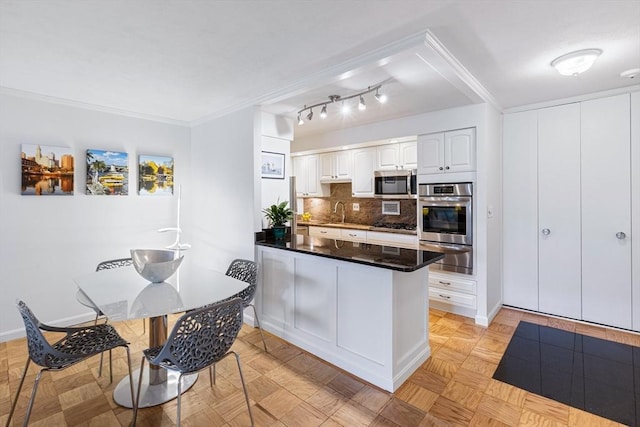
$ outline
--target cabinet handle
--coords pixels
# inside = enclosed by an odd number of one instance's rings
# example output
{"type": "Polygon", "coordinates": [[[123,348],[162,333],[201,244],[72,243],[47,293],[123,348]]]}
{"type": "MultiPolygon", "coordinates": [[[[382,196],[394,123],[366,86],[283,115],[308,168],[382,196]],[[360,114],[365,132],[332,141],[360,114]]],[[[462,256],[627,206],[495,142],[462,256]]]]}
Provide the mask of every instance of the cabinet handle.
{"type": "Polygon", "coordinates": [[[327,234],[327,232],[325,231],[320,231],[321,234],[327,234]]]}
{"type": "Polygon", "coordinates": [[[447,166],[446,165],[445,170],[449,170],[450,168],[451,167],[447,166]]]}
{"type": "Polygon", "coordinates": [[[623,232],[619,232],[617,233],[616,234],[616,238],[621,240],[626,238],[626,234],[623,232]]]}
{"type": "Polygon", "coordinates": [[[445,299],[450,299],[451,297],[447,295],[439,294],[439,296],[445,299]]]}
{"type": "Polygon", "coordinates": [[[349,233],[348,235],[351,237],[356,237],[357,235],[358,234],[353,234],[349,233]]]}
{"type": "Polygon", "coordinates": [[[452,284],[449,282],[441,281],[437,282],[443,285],[449,286],[452,284]]]}
{"type": "Polygon", "coordinates": [[[550,229],[546,228],[542,229],[542,234],[546,236],[550,235],[551,233],[550,229]]]}
{"type": "Polygon", "coordinates": [[[439,167],[439,170],[443,170],[443,167],[439,167]]]}

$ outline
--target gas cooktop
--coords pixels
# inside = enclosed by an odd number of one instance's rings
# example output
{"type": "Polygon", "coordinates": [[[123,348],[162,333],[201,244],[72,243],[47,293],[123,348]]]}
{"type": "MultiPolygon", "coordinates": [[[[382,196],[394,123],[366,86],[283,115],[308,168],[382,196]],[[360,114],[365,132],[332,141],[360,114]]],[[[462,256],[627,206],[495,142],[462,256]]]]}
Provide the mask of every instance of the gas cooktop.
{"type": "Polygon", "coordinates": [[[372,226],[376,228],[387,228],[391,229],[412,230],[416,230],[416,226],[415,224],[403,223],[396,223],[377,221],[372,226]]]}

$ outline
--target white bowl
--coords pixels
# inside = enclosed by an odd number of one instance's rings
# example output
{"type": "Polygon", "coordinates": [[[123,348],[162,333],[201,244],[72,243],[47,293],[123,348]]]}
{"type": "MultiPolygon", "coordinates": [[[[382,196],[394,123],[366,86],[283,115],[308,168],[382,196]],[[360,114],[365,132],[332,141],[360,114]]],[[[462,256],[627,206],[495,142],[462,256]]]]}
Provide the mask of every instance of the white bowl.
{"type": "Polygon", "coordinates": [[[165,281],[175,273],[183,260],[183,256],[175,259],[175,252],[171,250],[143,249],[131,249],[131,255],[133,264],[137,272],[144,278],[154,283],[165,281]]]}

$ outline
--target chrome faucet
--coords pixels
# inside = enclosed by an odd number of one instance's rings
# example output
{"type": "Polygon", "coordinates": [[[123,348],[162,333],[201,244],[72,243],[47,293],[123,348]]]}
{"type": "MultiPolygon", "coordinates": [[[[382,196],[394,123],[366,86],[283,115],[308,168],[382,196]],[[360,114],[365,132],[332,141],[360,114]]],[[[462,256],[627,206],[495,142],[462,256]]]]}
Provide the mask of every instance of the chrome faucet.
{"type": "Polygon", "coordinates": [[[345,207],[343,202],[341,201],[336,202],[336,203],[334,207],[333,213],[337,213],[338,205],[341,205],[342,207],[342,211],[341,222],[344,223],[345,221],[345,207]]]}

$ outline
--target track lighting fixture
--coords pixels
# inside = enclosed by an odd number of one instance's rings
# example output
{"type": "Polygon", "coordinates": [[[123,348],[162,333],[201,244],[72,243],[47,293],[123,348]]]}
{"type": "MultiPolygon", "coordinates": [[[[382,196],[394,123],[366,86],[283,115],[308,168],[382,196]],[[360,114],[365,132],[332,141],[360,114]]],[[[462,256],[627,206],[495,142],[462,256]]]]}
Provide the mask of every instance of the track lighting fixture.
{"type": "Polygon", "coordinates": [[[322,106],[320,116],[323,119],[327,117],[327,106],[338,101],[342,101],[341,111],[345,114],[350,113],[351,106],[348,101],[353,98],[358,98],[358,109],[362,111],[366,109],[366,105],[364,95],[375,91],[375,98],[381,103],[385,103],[387,99],[386,95],[380,93],[381,86],[380,84],[375,86],[369,86],[367,89],[355,94],[347,96],[333,95],[328,96],[329,100],[312,105],[306,106],[297,112],[298,114],[298,125],[304,124],[304,120],[302,118],[303,113],[308,110],[306,117],[310,122],[313,117],[313,108],[322,106]]]}

